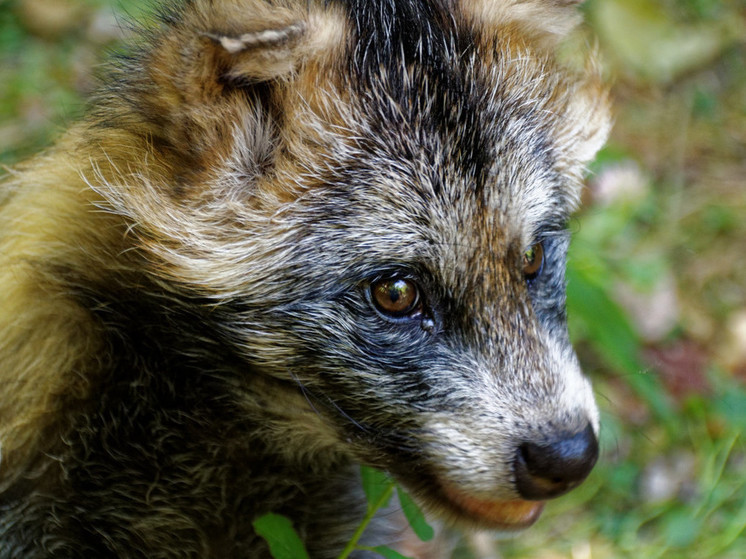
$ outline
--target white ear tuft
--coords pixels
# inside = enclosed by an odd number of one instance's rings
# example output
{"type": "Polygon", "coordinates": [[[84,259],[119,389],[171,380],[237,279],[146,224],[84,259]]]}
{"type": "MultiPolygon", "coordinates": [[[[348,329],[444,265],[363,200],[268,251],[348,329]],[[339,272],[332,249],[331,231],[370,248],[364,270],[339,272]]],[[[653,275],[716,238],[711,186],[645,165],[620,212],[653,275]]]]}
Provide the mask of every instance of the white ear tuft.
{"type": "Polygon", "coordinates": [[[213,56],[204,60],[211,60],[217,70],[223,74],[219,77],[242,83],[255,83],[269,80],[290,74],[297,66],[302,56],[300,44],[304,42],[307,26],[304,22],[300,21],[277,27],[273,27],[241,34],[237,36],[205,32],[200,35],[209,41],[203,45],[208,50],[213,50],[213,56]]]}
{"type": "Polygon", "coordinates": [[[305,26],[302,22],[298,22],[279,29],[270,29],[243,34],[238,37],[233,37],[208,33],[203,34],[207,37],[218,43],[230,54],[234,54],[256,48],[273,48],[282,47],[299,39],[305,30],[305,26]]]}

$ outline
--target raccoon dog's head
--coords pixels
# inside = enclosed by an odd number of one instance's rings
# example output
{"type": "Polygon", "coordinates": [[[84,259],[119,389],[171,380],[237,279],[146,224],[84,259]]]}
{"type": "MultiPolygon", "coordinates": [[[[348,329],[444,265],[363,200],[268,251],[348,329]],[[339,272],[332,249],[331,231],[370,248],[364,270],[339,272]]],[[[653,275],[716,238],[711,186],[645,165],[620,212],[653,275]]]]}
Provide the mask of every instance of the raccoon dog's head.
{"type": "Polygon", "coordinates": [[[349,0],[293,5],[234,0],[201,7],[166,22],[177,39],[154,39],[147,77],[128,78],[136,86],[138,106],[128,109],[145,123],[162,166],[136,178],[140,186],[104,191],[110,205],[131,217],[158,277],[215,302],[215,333],[246,362],[245,378],[271,378],[305,397],[324,422],[324,436],[358,460],[386,469],[429,508],[450,519],[503,529],[523,528],[539,517],[541,502],[581,483],[597,459],[598,416],[589,384],[580,371],[566,332],[564,300],[568,218],[578,202],[583,168],[605,139],[608,127],[605,97],[594,76],[572,74],[554,61],[555,41],[576,21],[571,0],[479,0],[460,3],[443,0],[349,0]]]}

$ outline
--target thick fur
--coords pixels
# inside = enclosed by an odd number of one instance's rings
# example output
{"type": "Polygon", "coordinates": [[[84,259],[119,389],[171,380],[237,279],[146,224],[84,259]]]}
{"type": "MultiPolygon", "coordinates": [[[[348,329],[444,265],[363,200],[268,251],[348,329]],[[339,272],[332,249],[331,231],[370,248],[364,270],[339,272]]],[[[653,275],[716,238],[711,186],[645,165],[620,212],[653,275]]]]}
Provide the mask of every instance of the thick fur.
{"type": "MultiPolygon", "coordinates": [[[[250,523],[267,511],[289,515],[314,557],[334,557],[365,511],[356,476],[358,461],[386,469],[431,512],[447,521],[471,523],[442,493],[445,486],[479,499],[517,499],[512,463],[516,444],[599,423],[593,397],[567,339],[564,314],[565,225],[579,198],[583,168],[603,142],[608,129],[607,100],[592,69],[577,75],[557,63],[552,52],[577,19],[572,1],[554,0],[281,0],[195,0],[170,3],[127,56],[116,61],[85,120],[72,128],[53,149],[8,173],[0,197],[0,557],[253,558],[269,554],[250,523]],[[426,317],[391,320],[372,305],[368,285],[384,277],[406,277],[420,284],[426,317]],[[522,254],[541,240],[547,257],[540,277],[528,283],[522,273],[522,254]]],[[[374,543],[393,543],[399,535],[382,521],[370,537],[374,543]]]]}

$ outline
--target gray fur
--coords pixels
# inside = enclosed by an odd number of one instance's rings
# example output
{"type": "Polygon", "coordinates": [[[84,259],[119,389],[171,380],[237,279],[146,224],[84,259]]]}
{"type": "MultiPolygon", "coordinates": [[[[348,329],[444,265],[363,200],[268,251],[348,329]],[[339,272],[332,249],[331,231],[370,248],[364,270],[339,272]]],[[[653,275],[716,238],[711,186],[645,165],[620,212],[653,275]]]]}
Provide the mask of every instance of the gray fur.
{"type": "MultiPolygon", "coordinates": [[[[70,388],[53,394],[31,451],[0,476],[0,558],[96,557],[145,558],[265,558],[269,552],[250,524],[260,513],[273,512],[290,516],[315,559],[335,557],[364,513],[357,463],[386,469],[436,517],[467,527],[480,524],[451,506],[443,486],[487,502],[519,500],[513,467],[517,445],[599,425],[591,390],[569,345],[564,314],[564,264],[569,240],[565,226],[578,200],[584,166],[607,132],[604,102],[588,92],[585,81],[556,66],[534,26],[522,28],[525,9],[514,26],[469,20],[462,5],[433,1],[251,4],[277,20],[244,28],[225,14],[252,14],[238,3],[197,1],[173,4],[144,46],[112,72],[86,122],[52,154],[51,165],[74,166],[85,200],[79,215],[102,220],[91,235],[61,243],[70,250],[33,258],[28,277],[83,313],[80,361],[58,371],[70,388]],[[387,276],[417,281],[424,303],[423,315],[393,319],[376,310],[368,288],[387,276]],[[522,273],[522,253],[541,240],[547,257],[540,277],[528,282],[522,273]],[[316,62],[323,71],[310,91],[298,85],[316,62]],[[324,18],[332,18],[323,36],[344,38],[330,46],[314,35],[324,18]]],[[[36,166],[7,181],[9,216],[25,184],[46,184],[36,166]]],[[[367,537],[372,543],[395,545],[404,532],[382,518],[367,537]]]]}

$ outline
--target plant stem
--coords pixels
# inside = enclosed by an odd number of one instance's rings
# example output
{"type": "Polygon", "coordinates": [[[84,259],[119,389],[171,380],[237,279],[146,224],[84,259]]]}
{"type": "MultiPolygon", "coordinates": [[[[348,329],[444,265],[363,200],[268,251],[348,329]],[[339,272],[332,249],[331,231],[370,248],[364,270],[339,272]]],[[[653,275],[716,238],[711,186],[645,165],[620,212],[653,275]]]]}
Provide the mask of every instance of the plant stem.
{"type": "Polygon", "coordinates": [[[357,543],[375,514],[390,498],[395,488],[395,484],[393,481],[382,494],[375,503],[368,507],[368,511],[350,540],[347,545],[338,557],[338,559],[346,559],[355,550],[357,543]]]}

